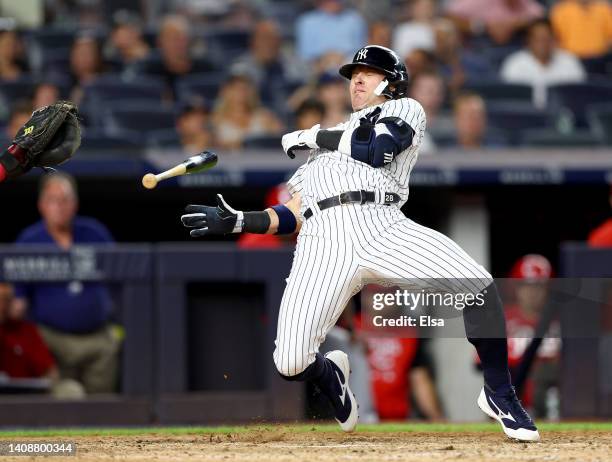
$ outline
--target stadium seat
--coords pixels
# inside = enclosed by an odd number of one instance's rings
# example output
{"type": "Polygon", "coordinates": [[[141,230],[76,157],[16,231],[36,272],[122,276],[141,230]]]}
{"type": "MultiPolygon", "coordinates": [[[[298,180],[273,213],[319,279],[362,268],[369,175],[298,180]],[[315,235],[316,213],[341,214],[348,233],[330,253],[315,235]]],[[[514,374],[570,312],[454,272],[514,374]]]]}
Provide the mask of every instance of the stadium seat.
{"type": "Polygon", "coordinates": [[[142,151],[142,145],[132,137],[125,135],[110,135],[101,131],[88,129],[83,131],[82,136],[82,141],[80,151],[84,151],[86,153],[94,153],[115,152],[119,150],[123,153],[137,154],[142,151]]]}
{"type": "Polygon", "coordinates": [[[561,133],[553,129],[535,129],[522,131],[520,135],[520,146],[546,147],[565,148],[588,147],[600,146],[602,143],[602,138],[589,131],[579,131],[567,134],[561,133]]]}
{"type": "Polygon", "coordinates": [[[19,100],[31,98],[36,82],[34,78],[29,76],[26,76],[12,81],[8,80],[0,82],[0,95],[5,103],[11,105],[19,100]]]}
{"type": "Polygon", "coordinates": [[[528,85],[507,83],[499,81],[483,81],[476,83],[471,83],[467,88],[467,89],[476,93],[483,97],[488,102],[520,101],[526,103],[531,103],[532,99],[532,87],[528,85]]]}
{"type": "Polygon", "coordinates": [[[41,28],[27,35],[26,39],[26,43],[35,47],[42,51],[46,52],[59,49],[69,49],[72,45],[77,34],[77,29],[52,28],[41,28]]]}
{"type": "Polygon", "coordinates": [[[210,30],[205,32],[202,38],[207,42],[209,48],[215,52],[225,56],[225,59],[230,58],[234,58],[248,50],[251,33],[251,30],[228,28],[222,28],[224,29],[210,30]]]}
{"type": "Polygon", "coordinates": [[[607,145],[612,145],[612,104],[603,104],[599,105],[592,105],[589,110],[587,116],[592,133],[597,137],[602,138],[607,145]]]}
{"type": "Polygon", "coordinates": [[[161,80],[150,77],[139,76],[137,79],[127,80],[119,75],[115,74],[109,74],[100,77],[93,82],[85,86],[84,91],[84,100],[103,105],[107,102],[136,100],[141,101],[148,101],[160,103],[162,99],[164,90],[164,84],[161,80]]]}
{"type": "Polygon", "coordinates": [[[531,129],[555,128],[555,116],[550,112],[534,108],[527,104],[511,103],[494,103],[487,106],[487,111],[490,125],[499,129],[507,131],[514,136],[521,131],[531,129]]]}
{"type": "Polygon", "coordinates": [[[173,129],[175,125],[175,113],[173,109],[158,105],[138,104],[128,104],[126,105],[112,108],[105,111],[104,122],[104,128],[105,132],[113,135],[127,133],[135,135],[139,141],[145,141],[148,134],[157,130],[173,129]]]}
{"type": "Polygon", "coordinates": [[[257,136],[250,136],[245,139],[242,146],[246,149],[274,149],[278,150],[281,149],[281,135],[259,135],[257,136]]]}
{"type": "Polygon", "coordinates": [[[41,72],[48,74],[52,73],[62,75],[68,73],[70,68],[70,48],[59,48],[43,52],[41,58],[41,62],[40,64],[41,72]]]}
{"type": "Polygon", "coordinates": [[[216,99],[220,87],[226,79],[226,74],[216,72],[214,73],[193,74],[182,78],[178,81],[177,87],[178,99],[184,101],[189,101],[192,97],[197,96],[203,98],[206,103],[211,103],[216,99]]]}
{"type": "Polygon", "coordinates": [[[175,129],[165,129],[163,130],[158,130],[148,133],[146,137],[146,141],[148,146],[155,147],[172,147],[176,148],[181,146],[181,144],[179,136],[175,129]]]}
{"type": "Polygon", "coordinates": [[[612,103],[612,83],[594,82],[588,83],[580,83],[556,85],[548,88],[548,99],[550,107],[556,110],[562,107],[568,108],[574,115],[576,126],[582,128],[588,127],[587,113],[589,106],[593,104],[612,103]]]}

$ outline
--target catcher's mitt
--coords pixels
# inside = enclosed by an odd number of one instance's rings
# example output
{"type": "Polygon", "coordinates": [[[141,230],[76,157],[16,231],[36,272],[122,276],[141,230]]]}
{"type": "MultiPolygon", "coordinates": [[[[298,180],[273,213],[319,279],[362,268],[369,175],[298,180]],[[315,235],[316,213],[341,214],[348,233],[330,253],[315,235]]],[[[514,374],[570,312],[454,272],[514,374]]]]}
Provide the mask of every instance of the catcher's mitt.
{"type": "Polygon", "coordinates": [[[9,178],[18,176],[28,171],[33,167],[48,167],[57,165],[69,159],[79,147],[81,139],[78,118],[78,109],[74,103],[67,101],[59,101],[53,104],[34,111],[30,119],[19,129],[11,147],[0,156],[0,162],[4,167],[9,178]]]}

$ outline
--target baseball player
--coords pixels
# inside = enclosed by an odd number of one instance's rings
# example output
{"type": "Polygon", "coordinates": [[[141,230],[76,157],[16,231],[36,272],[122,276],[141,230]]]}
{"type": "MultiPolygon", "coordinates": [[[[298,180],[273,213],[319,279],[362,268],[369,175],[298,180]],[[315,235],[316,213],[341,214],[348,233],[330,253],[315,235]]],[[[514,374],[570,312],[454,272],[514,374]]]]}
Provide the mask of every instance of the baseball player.
{"type": "Polygon", "coordinates": [[[365,280],[387,281],[408,280],[431,284],[438,281],[455,286],[449,289],[483,293],[485,308],[464,309],[463,314],[468,339],[476,348],[482,363],[485,383],[476,402],[485,413],[498,421],[509,437],[525,441],[539,440],[538,430],[518,400],[510,381],[502,304],[490,274],[448,237],[418,224],[404,216],[400,208],[408,199],[409,175],[416,161],[426,124],[425,114],[419,102],[406,97],[408,78],[405,66],[391,49],[370,45],[357,51],[352,62],[341,67],[339,73],[350,81],[350,97],[354,111],[348,121],[326,131],[318,126],[286,134],[282,140],[283,149],[292,159],[299,151],[309,151],[309,157],[288,182],[291,200],[259,212],[244,212],[231,208],[219,194],[216,207],[189,205],[181,219],[193,237],[241,232],[282,234],[299,232],[294,260],[281,303],[273,358],[279,372],[286,380],[314,382],[330,400],[341,428],[346,431],[354,430],[358,419],[357,404],[348,382],[350,369],[347,354],[337,350],[322,356],[318,348],[340,315],[348,300],[361,289],[365,280]]]}
{"type": "Polygon", "coordinates": [[[45,169],[58,165],[67,160],[74,154],[80,145],[81,138],[77,106],[67,101],[59,101],[53,104],[34,111],[31,117],[18,131],[10,146],[0,154],[0,182],[18,177],[26,173],[34,167],[40,167],[45,169]]]}

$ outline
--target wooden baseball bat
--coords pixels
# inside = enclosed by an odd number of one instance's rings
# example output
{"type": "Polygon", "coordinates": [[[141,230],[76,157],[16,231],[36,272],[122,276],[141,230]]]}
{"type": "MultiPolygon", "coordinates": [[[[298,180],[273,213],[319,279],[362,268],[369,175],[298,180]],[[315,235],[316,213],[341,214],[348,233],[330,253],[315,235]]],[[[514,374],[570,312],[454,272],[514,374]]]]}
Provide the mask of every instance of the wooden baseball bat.
{"type": "Polygon", "coordinates": [[[210,151],[203,151],[203,152],[186,160],[180,164],[170,169],[158,174],[148,173],[142,177],[142,182],[143,186],[148,189],[154,189],[160,181],[170,178],[183,175],[197,173],[204,171],[213,167],[217,164],[218,158],[214,152],[210,151]]]}

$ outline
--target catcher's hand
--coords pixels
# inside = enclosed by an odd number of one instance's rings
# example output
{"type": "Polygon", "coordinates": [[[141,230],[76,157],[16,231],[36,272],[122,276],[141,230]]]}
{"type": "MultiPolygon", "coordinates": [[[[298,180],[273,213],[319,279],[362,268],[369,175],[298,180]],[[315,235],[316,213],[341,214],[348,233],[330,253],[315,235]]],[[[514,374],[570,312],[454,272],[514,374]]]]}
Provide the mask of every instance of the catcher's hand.
{"type": "Polygon", "coordinates": [[[9,151],[0,156],[0,163],[4,166],[9,178],[25,173],[33,167],[49,167],[58,165],[67,160],[74,154],[80,145],[81,138],[77,107],[74,103],[66,101],[60,101],[34,111],[30,119],[18,131],[9,151]]]}
{"type": "Polygon", "coordinates": [[[191,237],[200,237],[208,235],[222,235],[242,232],[244,216],[243,211],[236,211],[228,205],[220,194],[217,194],[217,206],[188,205],[185,210],[187,213],[181,216],[181,220],[184,226],[188,228],[193,228],[190,232],[191,237]]]}

